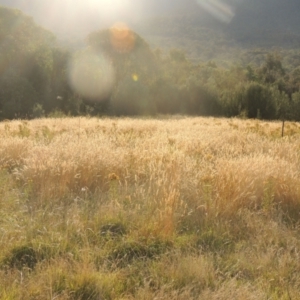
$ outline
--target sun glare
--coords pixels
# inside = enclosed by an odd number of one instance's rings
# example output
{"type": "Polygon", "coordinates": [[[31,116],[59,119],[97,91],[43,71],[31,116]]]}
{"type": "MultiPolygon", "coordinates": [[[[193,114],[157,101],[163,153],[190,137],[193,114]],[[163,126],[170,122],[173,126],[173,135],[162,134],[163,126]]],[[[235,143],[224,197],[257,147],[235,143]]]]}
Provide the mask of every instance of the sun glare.
{"type": "Polygon", "coordinates": [[[129,1],[127,0],[89,0],[88,2],[91,8],[98,10],[106,11],[107,13],[112,12],[116,13],[121,12],[127,9],[129,5],[129,1]]]}
{"type": "Polygon", "coordinates": [[[139,14],[138,10],[134,4],[129,0],[50,0],[33,1],[36,3],[34,6],[25,1],[20,4],[21,9],[34,15],[38,22],[55,31],[64,32],[82,32],[86,33],[92,28],[98,28],[109,27],[113,24],[120,21],[127,22],[136,18],[139,14]]]}

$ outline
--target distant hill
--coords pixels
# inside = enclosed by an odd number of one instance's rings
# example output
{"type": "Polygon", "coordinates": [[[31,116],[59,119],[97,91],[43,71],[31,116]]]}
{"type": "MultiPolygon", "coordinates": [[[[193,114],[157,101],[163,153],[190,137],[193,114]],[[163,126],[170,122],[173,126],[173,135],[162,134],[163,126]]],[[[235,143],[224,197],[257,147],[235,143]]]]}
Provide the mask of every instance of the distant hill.
{"type": "Polygon", "coordinates": [[[174,12],[164,16],[148,18],[135,25],[135,30],[145,37],[153,47],[161,47],[165,49],[176,48],[183,49],[192,60],[205,60],[230,61],[239,59],[242,60],[247,56],[246,52],[260,49],[263,51],[287,51],[293,49],[299,49],[300,45],[300,13],[298,1],[292,0],[285,1],[277,0],[245,0],[241,2],[231,0],[226,3],[231,5],[233,15],[231,20],[227,22],[222,21],[215,12],[211,14],[202,7],[195,8],[195,1],[187,1],[184,13],[180,14],[174,12]]]}
{"type": "Polygon", "coordinates": [[[114,23],[114,19],[120,21],[127,23],[131,26],[138,27],[145,20],[160,17],[179,17],[190,18],[196,26],[205,26],[212,27],[216,26],[220,28],[227,29],[239,36],[244,32],[248,34],[252,32],[256,35],[259,29],[264,30],[277,30],[281,32],[289,32],[299,36],[300,30],[300,9],[299,0],[215,0],[217,1],[206,0],[130,0],[130,9],[125,13],[126,7],[124,9],[124,13],[113,13],[114,16],[104,16],[110,13],[105,11],[105,7],[92,10],[95,0],[77,0],[75,5],[70,5],[67,1],[51,0],[33,0],[29,1],[17,0],[0,0],[0,5],[3,5],[18,8],[31,15],[42,25],[58,34],[62,32],[74,35],[77,32],[80,36],[85,32],[89,32],[109,26],[109,21],[114,23]],[[227,14],[228,18],[223,19],[227,14]],[[222,22],[226,20],[228,24],[222,22]]]}
{"type": "MultiPolygon", "coordinates": [[[[299,0],[221,0],[213,1],[196,0],[131,0],[130,4],[137,8],[121,16],[119,21],[124,21],[136,32],[145,38],[152,47],[157,47],[168,50],[172,48],[178,48],[184,50],[189,58],[195,61],[202,60],[232,61],[245,56],[245,52],[259,48],[263,51],[275,50],[280,51],[300,48],[300,9],[299,0]]],[[[73,49],[84,47],[84,40],[89,33],[112,25],[113,18],[108,21],[104,19],[104,12],[98,11],[92,11],[89,5],[90,1],[78,1],[79,6],[73,12],[73,20],[68,9],[67,2],[55,0],[33,0],[29,3],[19,0],[0,0],[0,4],[18,7],[30,14],[43,26],[53,31],[61,42],[73,49]],[[52,18],[56,22],[51,22],[46,17],[49,10],[52,14],[52,18]]]]}
{"type": "Polygon", "coordinates": [[[300,43],[300,5],[299,1],[291,0],[286,1],[276,0],[263,0],[265,1],[251,0],[253,1],[248,1],[237,7],[236,14],[232,21],[227,28],[227,32],[236,40],[246,46],[253,45],[258,46],[273,47],[273,46],[286,48],[299,47],[300,43]]]}

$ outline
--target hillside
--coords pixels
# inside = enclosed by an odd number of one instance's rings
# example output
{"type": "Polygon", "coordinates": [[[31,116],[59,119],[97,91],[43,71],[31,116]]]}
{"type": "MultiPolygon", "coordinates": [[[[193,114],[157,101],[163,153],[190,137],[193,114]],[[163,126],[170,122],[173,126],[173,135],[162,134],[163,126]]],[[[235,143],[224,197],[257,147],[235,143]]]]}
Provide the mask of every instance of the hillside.
{"type": "Polygon", "coordinates": [[[161,47],[165,49],[176,48],[183,49],[188,55],[188,57],[195,61],[204,60],[214,60],[224,64],[224,61],[237,62],[244,62],[248,51],[260,49],[260,51],[281,51],[285,55],[288,50],[294,49],[298,49],[300,45],[300,13],[297,1],[291,1],[285,2],[264,0],[266,1],[245,1],[232,7],[232,18],[228,19],[220,11],[217,19],[215,10],[213,15],[202,9],[187,2],[187,7],[184,13],[176,14],[167,14],[162,16],[149,18],[136,25],[136,30],[146,38],[150,42],[153,47],[161,47]]]}
{"type": "Polygon", "coordinates": [[[239,42],[247,47],[252,46],[250,45],[269,47],[295,48],[300,46],[300,17],[299,2],[294,0],[284,1],[276,0],[278,1],[263,0],[265,1],[247,1],[238,7],[234,18],[228,27],[228,31],[239,42]]]}
{"type": "Polygon", "coordinates": [[[138,33],[145,37],[153,48],[161,48],[167,51],[173,48],[180,49],[187,53],[187,57],[196,62],[200,60],[205,61],[216,59],[220,60],[220,59],[232,61],[240,52],[244,50],[230,34],[222,29],[222,25],[217,22],[212,22],[210,26],[205,23],[198,21],[198,17],[194,15],[191,16],[188,15],[184,16],[168,16],[152,18],[139,23],[135,27],[138,33]]]}

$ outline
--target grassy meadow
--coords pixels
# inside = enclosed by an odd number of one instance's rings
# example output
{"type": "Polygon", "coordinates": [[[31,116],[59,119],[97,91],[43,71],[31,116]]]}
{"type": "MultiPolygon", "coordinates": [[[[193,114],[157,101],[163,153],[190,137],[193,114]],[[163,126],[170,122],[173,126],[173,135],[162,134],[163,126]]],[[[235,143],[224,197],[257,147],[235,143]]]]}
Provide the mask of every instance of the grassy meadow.
{"type": "Polygon", "coordinates": [[[265,299],[300,300],[300,123],[286,122],[285,137],[281,138],[281,123],[252,120],[208,118],[188,118],[178,117],[152,119],[66,118],[6,121],[0,123],[0,299],[11,300],[47,299],[52,300],[157,299],[252,300],[265,299]]]}

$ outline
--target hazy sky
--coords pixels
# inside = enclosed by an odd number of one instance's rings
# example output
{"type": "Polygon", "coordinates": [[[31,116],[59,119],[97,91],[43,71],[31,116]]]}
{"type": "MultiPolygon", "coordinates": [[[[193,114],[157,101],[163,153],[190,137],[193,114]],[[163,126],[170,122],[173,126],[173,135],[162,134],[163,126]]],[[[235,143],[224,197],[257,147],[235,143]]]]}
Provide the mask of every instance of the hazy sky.
{"type": "Polygon", "coordinates": [[[85,28],[94,27],[99,27],[108,26],[112,23],[118,20],[128,21],[130,15],[131,19],[133,19],[139,15],[140,6],[138,5],[132,8],[132,1],[128,0],[0,0],[0,4],[19,8],[28,14],[33,16],[37,23],[56,31],[63,31],[67,32],[73,28],[80,28],[83,32],[85,28]]]}
{"type": "Polygon", "coordinates": [[[0,4],[8,6],[20,8],[25,12],[33,16],[37,22],[50,27],[51,28],[59,28],[64,29],[63,26],[72,26],[79,23],[83,26],[89,26],[92,24],[101,26],[107,26],[117,21],[130,22],[134,22],[156,11],[162,11],[172,8],[177,5],[176,2],[182,2],[183,1],[173,0],[172,5],[170,5],[170,0],[154,0],[150,1],[144,0],[0,0],[0,4]]]}
{"type": "Polygon", "coordinates": [[[234,15],[234,3],[239,2],[244,0],[0,0],[0,5],[16,7],[33,16],[36,22],[57,33],[62,32],[69,32],[77,30],[83,33],[88,32],[92,29],[111,26],[116,22],[122,22],[132,24],[150,16],[177,12],[177,14],[186,10],[190,12],[201,11],[205,11],[221,21],[222,22],[230,22],[234,15]]]}

